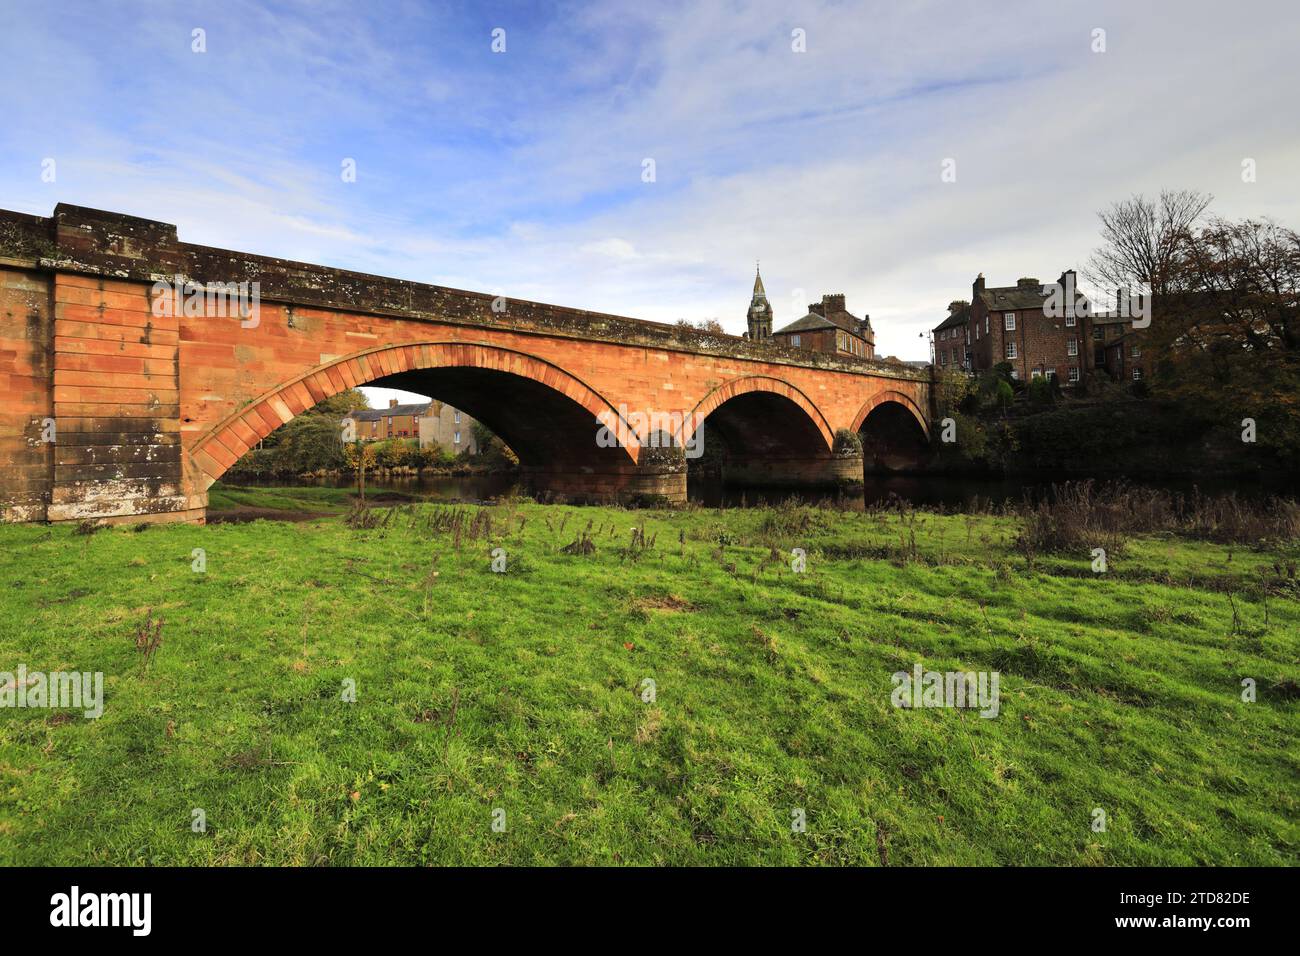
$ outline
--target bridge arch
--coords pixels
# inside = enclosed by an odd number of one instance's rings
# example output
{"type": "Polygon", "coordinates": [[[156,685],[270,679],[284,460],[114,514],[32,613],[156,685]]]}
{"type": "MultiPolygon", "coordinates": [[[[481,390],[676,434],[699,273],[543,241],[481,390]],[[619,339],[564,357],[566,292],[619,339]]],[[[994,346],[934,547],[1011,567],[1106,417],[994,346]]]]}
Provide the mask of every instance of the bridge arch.
{"type": "Polygon", "coordinates": [[[911,397],[904,393],[896,390],[884,390],[867,400],[854,418],[851,431],[860,432],[871,413],[881,406],[891,402],[901,405],[916,421],[927,441],[931,438],[928,420],[918,405],[911,397]]]}
{"type": "Polygon", "coordinates": [[[682,426],[681,439],[683,446],[691,440],[697,427],[722,406],[748,395],[771,395],[797,406],[806,416],[807,422],[820,436],[825,448],[819,449],[828,454],[833,450],[834,433],[825,417],[808,396],[791,384],[771,376],[753,375],[732,379],[716,387],[703,398],[686,418],[682,426]]]}
{"type": "MultiPolygon", "coordinates": [[[[636,466],[642,452],[637,436],[609,401],[577,377],[537,356],[499,346],[441,341],[375,347],[344,356],[309,370],[267,392],[217,423],[199,438],[189,453],[197,489],[204,492],[264,437],[328,397],[354,387],[372,384],[426,393],[430,375],[441,370],[451,376],[454,394],[469,395],[465,372],[478,374],[478,390],[504,387],[520,388],[520,414],[548,413],[570,432],[562,453],[601,460],[606,467],[623,471],[636,466]],[[597,447],[596,434],[601,422],[623,422],[625,443],[606,449],[597,447]]],[[[443,399],[488,425],[524,458],[529,445],[537,446],[536,440],[523,440],[508,416],[475,407],[473,399],[443,399]]]]}
{"type": "Polygon", "coordinates": [[[929,424],[923,412],[912,397],[901,391],[889,389],[878,393],[866,402],[855,417],[852,429],[862,437],[864,466],[867,471],[888,472],[913,469],[922,461],[930,439],[929,424]]]}

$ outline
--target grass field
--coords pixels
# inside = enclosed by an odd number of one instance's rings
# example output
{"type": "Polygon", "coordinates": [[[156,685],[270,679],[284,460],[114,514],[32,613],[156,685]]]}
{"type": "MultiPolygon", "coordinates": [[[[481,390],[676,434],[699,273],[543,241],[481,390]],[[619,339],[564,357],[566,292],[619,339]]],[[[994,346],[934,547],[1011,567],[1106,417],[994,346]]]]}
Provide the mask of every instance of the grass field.
{"type": "MultiPolygon", "coordinates": [[[[8,864],[833,864],[1294,865],[1300,852],[1300,608],[1293,571],[1297,548],[1255,550],[1167,537],[1135,539],[1097,575],[1087,553],[1026,561],[1014,551],[1015,518],[849,513],[818,509],[635,511],[509,503],[486,509],[422,505],[370,512],[371,528],[352,527],[338,515],[313,521],[105,529],[87,536],[65,526],[0,526],[0,669],[103,671],[104,715],[95,721],[67,711],[0,709],[0,862],[8,864]],[[985,720],[971,710],[894,708],[891,673],[926,669],[1000,672],[1000,714],[985,720]],[[163,619],[162,645],[146,669],[134,638],[148,611],[163,619]],[[588,528],[594,553],[564,553],[588,528]],[[1242,701],[1242,678],[1257,681],[1257,702],[1242,701]],[[492,571],[492,549],[504,549],[506,572],[492,571]],[[793,548],[807,551],[806,570],[792,570],[793,548]],[[205,550],[206,571],[192,571],[193,548],[205,550]],[[1096,808],[1106,811],[1106,831],[1093,831],[1096,808]],[[203,810],[207,830],[193,833],[194,810],[203,810]]],[[[215,493],[216,506],[302,507],[300,495],[279,490],[215,493]]],[[[343,507],[323,489],[307,489],[324,511],[343,507]]]]}

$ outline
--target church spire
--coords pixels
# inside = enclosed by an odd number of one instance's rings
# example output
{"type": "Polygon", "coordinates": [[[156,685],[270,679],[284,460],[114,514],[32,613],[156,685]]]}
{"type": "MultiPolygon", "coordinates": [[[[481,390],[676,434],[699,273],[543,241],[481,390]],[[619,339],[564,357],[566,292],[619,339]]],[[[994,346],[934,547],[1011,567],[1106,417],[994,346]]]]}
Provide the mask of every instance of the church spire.
{"type": "Polygon", "coordinates": [[[759,269],[759,265],[756,261],[756,272],[751,302],[747,315],[747,323],[748,327],[747,336],[751,341],[763,342],[771,340],[772,330],[772,308],[768,302],[759,269]]]}

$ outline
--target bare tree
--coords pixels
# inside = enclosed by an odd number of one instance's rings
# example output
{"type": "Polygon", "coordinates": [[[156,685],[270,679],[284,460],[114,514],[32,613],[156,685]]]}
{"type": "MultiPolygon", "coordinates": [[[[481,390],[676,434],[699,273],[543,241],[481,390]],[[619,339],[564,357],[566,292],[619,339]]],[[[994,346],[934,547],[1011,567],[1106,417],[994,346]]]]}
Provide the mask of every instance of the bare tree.
{"type": "Polygon", "coordinates": [[[1212,200],[1212,196],[1193,190],[1165,190],[1156,201],[1138,194],[1099,213],[1103,245],[1094,251],[1085,268],[1085,278],[1099,290],[1131,289],[1148,291],[1159,297],[1178,290],[1194,227],[1212,200]]]}

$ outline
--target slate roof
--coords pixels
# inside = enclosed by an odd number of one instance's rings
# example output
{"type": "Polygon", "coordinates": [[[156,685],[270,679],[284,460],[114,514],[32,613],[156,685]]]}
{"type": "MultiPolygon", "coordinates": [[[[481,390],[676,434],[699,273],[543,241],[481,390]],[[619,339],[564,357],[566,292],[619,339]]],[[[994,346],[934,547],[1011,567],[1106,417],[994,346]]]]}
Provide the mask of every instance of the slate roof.
{"type": "Polygon", "coordinates": [[[359,421],[376,421],[391,416],[426,415],[432,404],[431,403],[401,404],[387,408],[375,409],[356,409],[349,412],[347,416],[359,421]]]}
{"type": "Polygon", "coordinates": [[[841,328],[843,327],[821,315],[811,312],[778,330],[773,334],[819,330],[829,328],[841,328]]]}
{"type": "Polygon", "coordinates": [[[991,311],[1040,310],[1048,295],[1041,284],[1030,286],[1020,286],[987,288],[979,293],[980,298],[991,311]]]}
{"type": "Polygon", "coordinates": [[[969,304],[961,309],[949,315],[950,316],[932,330],[938,331],[950,328],[962,326],[969,322],[970,318],[970,307],[969,304]]]}

